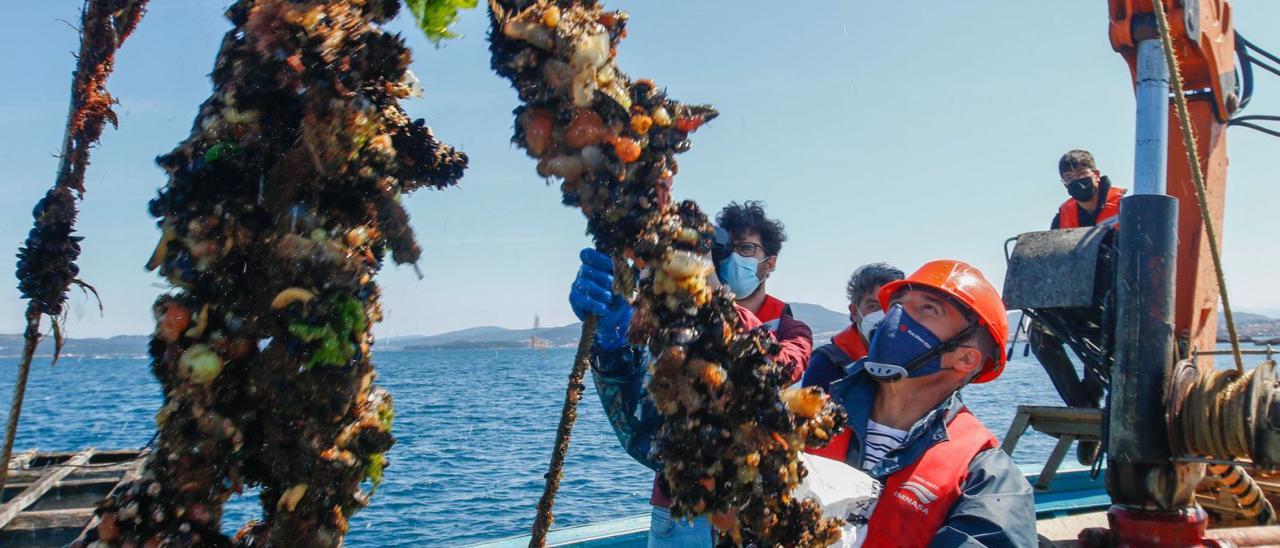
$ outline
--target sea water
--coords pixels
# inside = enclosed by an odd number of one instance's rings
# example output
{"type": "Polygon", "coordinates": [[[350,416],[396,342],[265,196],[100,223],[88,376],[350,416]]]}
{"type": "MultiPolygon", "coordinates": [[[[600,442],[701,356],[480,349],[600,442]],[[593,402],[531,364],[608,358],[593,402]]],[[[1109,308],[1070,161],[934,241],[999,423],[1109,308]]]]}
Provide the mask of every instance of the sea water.
{"type": "MultiPolygon", "coordinates": [[[[460,545],[526,533],[532,524],[559,418],[573,349],[527,350],[456,350],[375,353],[378,381],[394,395],[396,414],[393,430],[397,438],[384,479],[370,506],[353,516],[347,542],[352,546],[460,545]]],[[[161,393],[145,358],[64,357],[55,367],[40,359],[32,368],[16,449],[62,450],[139,448],[151,440],[161,393]]],[[[554,507],[557,527],[632,515],[647,511],[653,473],[624,453],[608,424],[589,378],[554,507]]],[[[1047,377],[1034,360],[1021,357],[1021,349],[998,381],[965,389],[964,401],[1001,438],[1020,404],[1054,405],[1059,403],[1047,377]]],[[[231,501],[223,523],[228,534],[259,513],[256,492],[246,492],[231,501]]],[[[1052,446],[1052,438],[1028,431],[1013,457],[1020,463],[1042,463],[1052,446]]],[[[0,358],[0,399],[7,403],[17,360],[0,358]]]]}

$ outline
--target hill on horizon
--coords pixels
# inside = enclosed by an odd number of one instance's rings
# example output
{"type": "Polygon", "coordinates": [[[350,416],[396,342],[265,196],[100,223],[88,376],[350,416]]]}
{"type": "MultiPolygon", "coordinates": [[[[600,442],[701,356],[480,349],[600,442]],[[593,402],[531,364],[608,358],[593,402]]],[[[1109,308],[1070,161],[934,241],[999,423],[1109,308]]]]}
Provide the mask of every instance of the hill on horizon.
{"type": "MultiPolygon", "coordinates": [[[[513,344],[529,341],[534,335],[554,346],[572,346],[577,344],[581,331],[581,321],[562,326],[533,329],[512,329],[493,326],[481,326],[426,336],[409,336],[395,337],[379,340],[381,350],[397,350],[430,348],[485,347],[488,342],[497,347],[509,347],[513,344]]],[[[848,325],[847,313],[836,312],[819,305],[807,303],[790,303],[794,316],[809,325],[813,332],[815,340],[824,342],[828,338],[848,325]]]]}
{"type": "MultiPolygon", "coordinates": [[[[476,326],[433,335],[417,335],[379,338],[375,348],[379,351],[397,351],[429,349],[488,348],[524,348],[534,335],[553,346],[564,347],[576,345],[581,331],[581,322],[575,322],[563,326],[537,328],[513,329],[496,326],[476,326]]],[[[67,357],[82,356],[145,356],[150,335],[120,335],[107,338],[70,338],[65,340],[62,354],[67,357]]],[[[814,346],[824,344],[835,334],[849,325],[848,312],[832,310],[820,305],[808,303],[789,303],[795,316],[810,326],[814,337],[814,346]]],[[[1280,334],[1280,319],[1258,313],[1236,312],[1236,321],[1242,336],[1274,337],[1280,334]]],[[[0,334],[0,357],[10,358],[20,356],[23,343],[21,334],[0,334]]],[[[44,336],[36,356],[47,357],[52,354],[53,342],[51,336],[44,336]]],[[[1012,311],[1009,328],[1013,328],[1020,312],[1012,311]]],[[[1219,315],[1220,332],[1225,334],[1224,319],[1219,315]]]]}

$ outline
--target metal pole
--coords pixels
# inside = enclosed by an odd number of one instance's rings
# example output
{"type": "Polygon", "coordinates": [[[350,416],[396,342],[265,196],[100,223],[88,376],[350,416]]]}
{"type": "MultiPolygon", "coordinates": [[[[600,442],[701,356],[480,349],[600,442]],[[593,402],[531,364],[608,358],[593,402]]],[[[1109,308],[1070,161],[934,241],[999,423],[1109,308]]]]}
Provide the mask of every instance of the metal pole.
{"type": "Polygon", "coordinates": [[[1191,538],[1204,530],[1204,514],[1191,506],[1194,489],[1203,470],[1202,465],[1173,464],[1164,415],[1164,383],[1167,370],[1175,358],[1174,312],[1177,247],[1177,200],[1169,196],[1148,194],[1126,197],[1121,205],[1117,292],[1116,348],[1108,404],[1108,489],[1116,506],[1111,511],[1112,530],[1122,538],[1142,539],[1147,527],[1176,527],[1191,538]]]}
{"type": "MultiPolygon", "coordinates": [[[[1116,343],[1109,407],[1109,449],[1112,459],[1123,468],[1138,463],[1168,463],[1171,457],[1167,430],[1164,425],[1163,386],[1165,368],[1173,362],[1175,345],[1173,329],[1177,239],[1176,227],[1177,200],[1169,196],[1139,195],[1123,199],[1120,216],[1121,233],[1118,265],[1116,343]]],[[[1126,473],[1116,479],[1122,492],[1112,494],[1117,503],[1128,495],[1137,495],[1140,501],[1144,486],[1125,486],[1134,475],[1126,473]]]]}
{"type": "Polygon", "coordinates": [[[1139,41],[1137,48],[1137,88],[1134,194],[1166,194],[1169,119],[1168,115],[1169,103],[1170,77],[1167,64],[1163,56],[1160,40],[1155,37],[1139,41]]]}

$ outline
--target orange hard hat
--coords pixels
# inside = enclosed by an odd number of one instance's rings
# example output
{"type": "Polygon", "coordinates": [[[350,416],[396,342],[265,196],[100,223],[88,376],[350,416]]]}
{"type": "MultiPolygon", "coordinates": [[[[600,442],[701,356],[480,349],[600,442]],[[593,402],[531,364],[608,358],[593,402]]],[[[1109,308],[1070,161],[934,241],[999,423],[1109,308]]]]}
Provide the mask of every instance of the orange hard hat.
{"type": "Polygon", "coordinates": [[[999,357],[995,360],[988,359],[981,373],[971,382],[978,383],[992,381],[1000,375],[1007,360],[1005,347],[1007,339],[1008,326],[1005,306],[998,292],[978,269],[962,261],[950,260],[935,260],[926,264],[906,278],[885,284],[879,292],[879,300],[883,309],[888,310],[891,297],[900,290],[910,287],[920,287],[931,288],[950,296],[976,316],[980,327],[986,328],[998,349],[999,357]]]}

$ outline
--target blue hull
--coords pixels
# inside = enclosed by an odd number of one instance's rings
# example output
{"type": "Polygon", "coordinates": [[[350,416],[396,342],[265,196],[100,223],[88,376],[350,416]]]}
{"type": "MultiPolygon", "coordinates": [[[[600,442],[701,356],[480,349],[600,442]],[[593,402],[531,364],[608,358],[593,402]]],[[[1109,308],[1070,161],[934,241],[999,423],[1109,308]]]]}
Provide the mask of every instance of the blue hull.
{"type": "MultiPolygon", "coordinates": [[[[1035,493],[1037,520],[1044,520],[1103,510],[1111,505],[1101,473],[1097,478],[1092,478],[1090,470],[1082,468],[1059,470],[1054,477],[1050,490],[1035,493]]],[[[649,518],[648,513],[629,517],[556,529],[548,533],[547,546],[591,548],[608,547],[623,547],[630,548],[646,546],[649,518]]],[[[528,547],[530,538],[528,534],[500,540],[473,545],[478,548],[505,548],[528,547]]],[[[1034,485],[1041,467],[1037,465],[1021,467],[1029,482],[1034,485]]]]}

